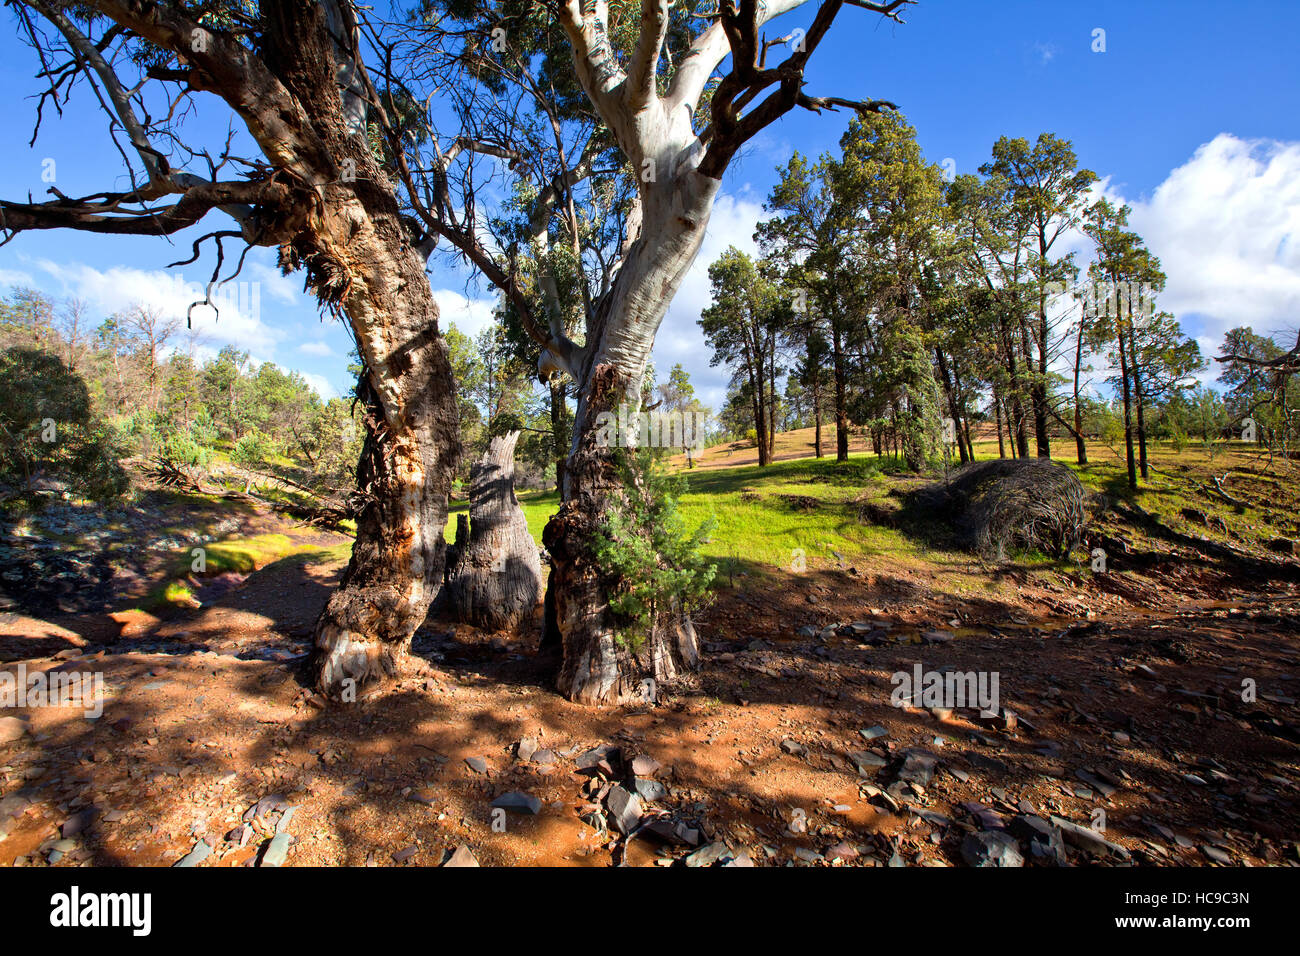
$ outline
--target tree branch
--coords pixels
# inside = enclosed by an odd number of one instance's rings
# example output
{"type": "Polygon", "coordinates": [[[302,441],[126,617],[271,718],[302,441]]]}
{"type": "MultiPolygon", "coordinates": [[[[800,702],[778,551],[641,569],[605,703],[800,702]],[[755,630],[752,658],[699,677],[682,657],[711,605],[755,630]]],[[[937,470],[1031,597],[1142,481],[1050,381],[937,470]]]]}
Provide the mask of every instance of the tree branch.
{"type": "Polygon", "coordinates": [[[622,143],[629,132],[627,121],[628,115],[623,105],[621,90],[628,79],[618,64],[607,32],[608,8],[606,0],[565,0],[557,9],[558,17],[569,39],[579,80],[602,118],[622,143]],[[590,8],[584,12],[584,5],[590,8]]]}
{"type": "Polygon", "coordinates": [[[659,62],[668,27],[670,2],[666,0],[642,0],[641,24],[639,37],[629,66],[624,91],[624,101],[629,109],[638,110],[657,98],[656,83],[659,62]]]}

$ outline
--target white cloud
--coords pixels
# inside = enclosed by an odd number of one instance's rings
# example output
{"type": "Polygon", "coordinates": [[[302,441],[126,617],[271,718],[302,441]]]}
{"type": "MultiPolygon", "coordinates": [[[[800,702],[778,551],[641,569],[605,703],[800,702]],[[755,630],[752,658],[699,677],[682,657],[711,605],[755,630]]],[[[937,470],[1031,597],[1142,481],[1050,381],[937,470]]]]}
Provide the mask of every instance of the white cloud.
{"type": "Polygon", "coordinates": [[[1248,324],[1261,333],[1283,332],[1300,320],[1300,142],[1246,140],[1224,133],[1199,148],[1190,160],[1171,173],[1147,200],[1132,201],[1131,224],[1161,261],[1169,283],[1159,305],[1184,320],[1184,330],[1218,344],[1227,329],[1248,324]]]}
{"type": "Polygon", "coordinates": [[[321,357],[330,357],[335,355],[334,350],[326,343],[322,341],[313,341],[311,342],[306,342],[298,346],[298,350],[309,355],[321,357]]]}
{"type": "Polygon", "coordinates": [[[83,299],[96,312],[107,315],[139,306],[156,308],[166,317],[184,320],[188,311],[195,330],[206,339],[237,344],[240,348],[272,350],[283,334],[265,324],[261,318],[263,284],[260,280],[236,280],[213,291],[212,298],[217,308],[190,305],[203,299],[206,280],[201,281],[193,274],[117,266],[103,271],[82,263],[60,263],[41,258],[31,264],[62,286],[62,295],[83,299]]]}
{"type": "MultiPolygon", "coordinates": [[[[1130,198],[1111,176],[1103,177],[1094,188],[1088,202],[1104,196],[1117,205],[1131,206],[1129,225],[1159,259],[1167,277],[1166,288],[1157,301],[1157,308],[1174,314],[1185,332],[1197,341],[1210,366],[1196,377],[1203,384],[1213,384],[1222,369],[1211,359],[1220,352],[1225,332],[1237,326],[1250,325],[1257,333],[1277,335],[1280,342],[1289,347],[1300,312],[1300,143],[1241,139],[1225,132],[1199,147],[1187,162],[1173,170],[1149,196],[1130,198]]],[[[1091,240],[1077,230],[1061,236],[1056,252],[1074,251],[1082,282],[1095,251],[1091,240]]],[[[1061,355],[1056,370],[1064,372],[1073,356],[1061,355]]],[[[1114,371],[1100,367],[1093,378],[1095,384],[1114,371]]]]}
{"type": "Polygon", "coordinates": [[[496,307],[496,299],[471,299],[461,293],[446,288],[433,290],[433,296],[439,310],[439,325],[444,331],[449,324],[455,324],[458,330],[471,338],[493,322],[493,312],[496,307]]]}
{"type": "Polygon", "coordinates": [[[297,304],[303,295],[301,273],[285,275],[278,269],[264,263],[249,260],[245,265],[241,275],[247,274],[260,284],[265,294],[281,302],[291,305],[297,304]]]}
{"type": "Polygon", "coordinates": [[[30,287],[34,284],[32,276],[29,273],[17,270],[0,269],[0,287],[7,288],[13,286],[26,287],[30,287]]]}
{"type": "Polygon", "coordinates": [[[299,374],[316,393],[324,400],[339,397],[340,393],[324,376],[300,371],[299,374]]]}

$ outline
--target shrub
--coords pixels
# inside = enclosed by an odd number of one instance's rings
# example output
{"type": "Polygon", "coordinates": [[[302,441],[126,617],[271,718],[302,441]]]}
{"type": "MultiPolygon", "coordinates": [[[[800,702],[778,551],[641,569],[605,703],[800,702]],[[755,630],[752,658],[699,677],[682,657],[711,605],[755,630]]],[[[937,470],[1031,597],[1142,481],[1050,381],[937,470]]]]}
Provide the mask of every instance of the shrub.
{"type": "Polygon", "coordinates": [[[712,518],[693,530],[688,529],[678,510],[678,500],[685,488],[685,479],[658,469],[648,449],[619,451],[626,508],[612,510],[597,536],[595,555],[599,565],[616,580],[610,608],[625,624],[619,636],[635,650],[660,614],[676,611],[688,613],[705,599],[718,569],[703,558],[698,550],[714,529],[712,518]]]}
{"type": "Polygon", "coordinates": [[[260,431],[255,429],[246,433],[235,442],[231,451],[231,459],[238,466],[252,470],[256,469],[265,464],[267,458],[273,454],[275,450],[274,442],[260,431]]]}
{"type": "Polygon", "coordinates": [[[122,494],[130,483],[118,460],[121,451],[110,430],[93,414],[86,383],[50,352],[13,346],[0,354],[0,379],[5,385],[5,401],[0,404],[0,481],[17,488],[17,497],[32,497],[47,480],[65,484],[68,490],[92,499],[107,499],[122,494]]]}

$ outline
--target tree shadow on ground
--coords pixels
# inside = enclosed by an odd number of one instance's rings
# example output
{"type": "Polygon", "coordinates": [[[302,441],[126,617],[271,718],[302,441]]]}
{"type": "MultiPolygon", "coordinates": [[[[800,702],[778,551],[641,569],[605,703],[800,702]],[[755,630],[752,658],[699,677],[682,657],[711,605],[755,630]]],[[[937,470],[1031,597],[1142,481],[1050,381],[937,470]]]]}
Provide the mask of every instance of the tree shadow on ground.
{"type": "MultiPolygon", "coordinates": [[[[944,576],[833,567],[780,576],[754,561],[739,564],[740,582],[697,615],[706,653],[702,672],[662,692],[655,707],[578,708],[551,689],[558,657],[538,650],[539,617],[520,635],[489,634],[431,617],[415,642],[411,668],[353,705],[318,709],[307,702],[310,624],[330,593],[334,575],[291,558],[259,573],[203,612],[182,615],[120,640],[100,662],[66,662],[109,670],[119,690],[98,722],[73,719],[41,726],[3,758],[22,772],[35,764],[48,770],[20,785],[40,803],[41,839],[92,802],[130,812],[120,824],[94,821],[79,839],[95,865],[174,863],[197,839],[192,822],[218,838],[258,799],[277,793],[303,808],[290,830],[302,840],[290,859],[362,865],[414,846],[411,862],[436,865],[454,845],[469,845],[484,863],[615,863],[618,859],[578,817],[587,801],[573,750],[610,742],[659,759],[671,794],[653,808],[703,825],[706,836],[748,847],[774,846],[782,863],[796,847],[823,851],[831,841],[848,840],[880,859],[942,859],[954,864],[977,802],[1009,817],[1022,799],[1087,826],[1096,807],[1108,810],[1108,838],[1168,846],[1169,862],[1203,862],[1197,851],[1172,845],[1152,827],[1165,825],[1198,846],[1220,832],[1237,853],[1267,862],[1268,845],[1300,832],[1296,801],[1300,749],[1286,735],[1296,719],[1285,678],[1295,672],[1300,613],[1259,598],[1242,613],[1208,609],[1089,623],[1044,612],[1022,597],[954,593],[944,576]],[[1015,729],[989,727],[965,709],[948,716],[891,706],[892,676],[922,668],[999,674],[1002,703],[1021,716],[1015,729]],[[923,788],[896,788],[900,812],[877,812],[862,784],[888,789],[903,749],[934,753],[939,771],[923,788]],[[509,789],[535,793],[544,803],[538,817],[509,817],[505,833],[494,832],[490,800],[509,789]],[[510,747],[527,734],[560,754],[553,770],[515,759],[510,747]],[[858,635],[799,636],[857,620],[892,624],[878,643],[858,635]],[[1079,795],[1078,771],[1110,773],[1125,783],[1115,796],[1079,795]],[[1276,700],[1246,705],[1231,682],[1249,675],[1276,700]],[[860,775],[851,754],[875,747],[888,766],[860,775]],[[787,832],[796,809],[812,824],[802,835],[787,832]],[[914,643],[936,628],[953,635],[937,644],[914,643]],[[858,731],[877,725],[889,735],[869,742],[858,731]],[[922,810],[947,815],[950,826],[917,817],[922,810]],[[487,760],[487,775],[468,767],[468,756],[487,760]],[[781,749],[787,738],[806,748],[802,756],[781,749]]],[[[224,858],[239,863],[255,852],[247,847],[224,858]]]]}

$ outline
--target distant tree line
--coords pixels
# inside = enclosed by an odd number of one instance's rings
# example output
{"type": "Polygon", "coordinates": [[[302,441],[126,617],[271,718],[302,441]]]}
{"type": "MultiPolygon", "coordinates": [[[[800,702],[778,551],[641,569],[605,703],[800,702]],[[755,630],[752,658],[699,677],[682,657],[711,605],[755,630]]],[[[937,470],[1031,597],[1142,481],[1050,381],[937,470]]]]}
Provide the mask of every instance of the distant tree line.
{"type": "Polygon", "coordinates": [[[730,368],[733,380],[719,420],[730,436],[754,440],[761,465],[770,462],[777,430],[812,426],[816,456],[823,455],[822,425],[834,423],[837,459],[847,459],[851,433],[865,435],[877,455],[892,454],[919,470],[948,450],[963,463],[973,460],[976,436],[995,432],[1001,457],[1051,457],[1053,442],[1070,441],[1079,464],[1087,464],[1089,442],[1121,446],[1132,488],[1148,474],[1149,441],[1217,440],[1254,412],[1261,441],[1285,441],[1294,429],[1293,379],[1279,389],[1276,343],[1245,328],[1229,332],[1219,395],[1196,381],[1209,364],[1174,316],[1156,307],[1166,280],[1159,260],[1129,226],[1129,209],[1092,197],[1096,174],[1080,167],[1070,142],[1045,133],[1034,142],[1003,137],[977,175],[951,175],[923,158],[913,129],[899,112],[863,114],[853,119],[837,153],[814,162],[797,153],[779,172],[757,229],[758,260],[731,247],[708,269],[714,298],[699,320],[717,364],[730,368]],[[1066,235],[1085,237],[1091,249],[1086,264],[1063,250],[1066,235]]]}
{"type": "Polygon", "coordinates": [[[85,474],[123,457],[156,460],[204,473],[223,463],[282,475],[324,493],[348,493],[353,487],[362,433],[352,397],[323,399],[299,373],[251,360],[249,352],[228,345],[204,359],[201,339],[179,319],[142,305],[96,320],[85,303],[72,299],[59,303],[32,289],[16,288],[0,300],[0,345],[5,361],[5,383],[13,399],[1,437],[0,480],[18,494],[38,479],[57,480],[100,493],[122,491],[122,483],[84,482],[85,474]],[[74,433],[84,433],[100,451],[78,465],[68,458],[69,445],[58,436],[61,429],[69,442],[74,433]],[[39,434],[46,420],[54,422],[53,442],[39,434]]]}

